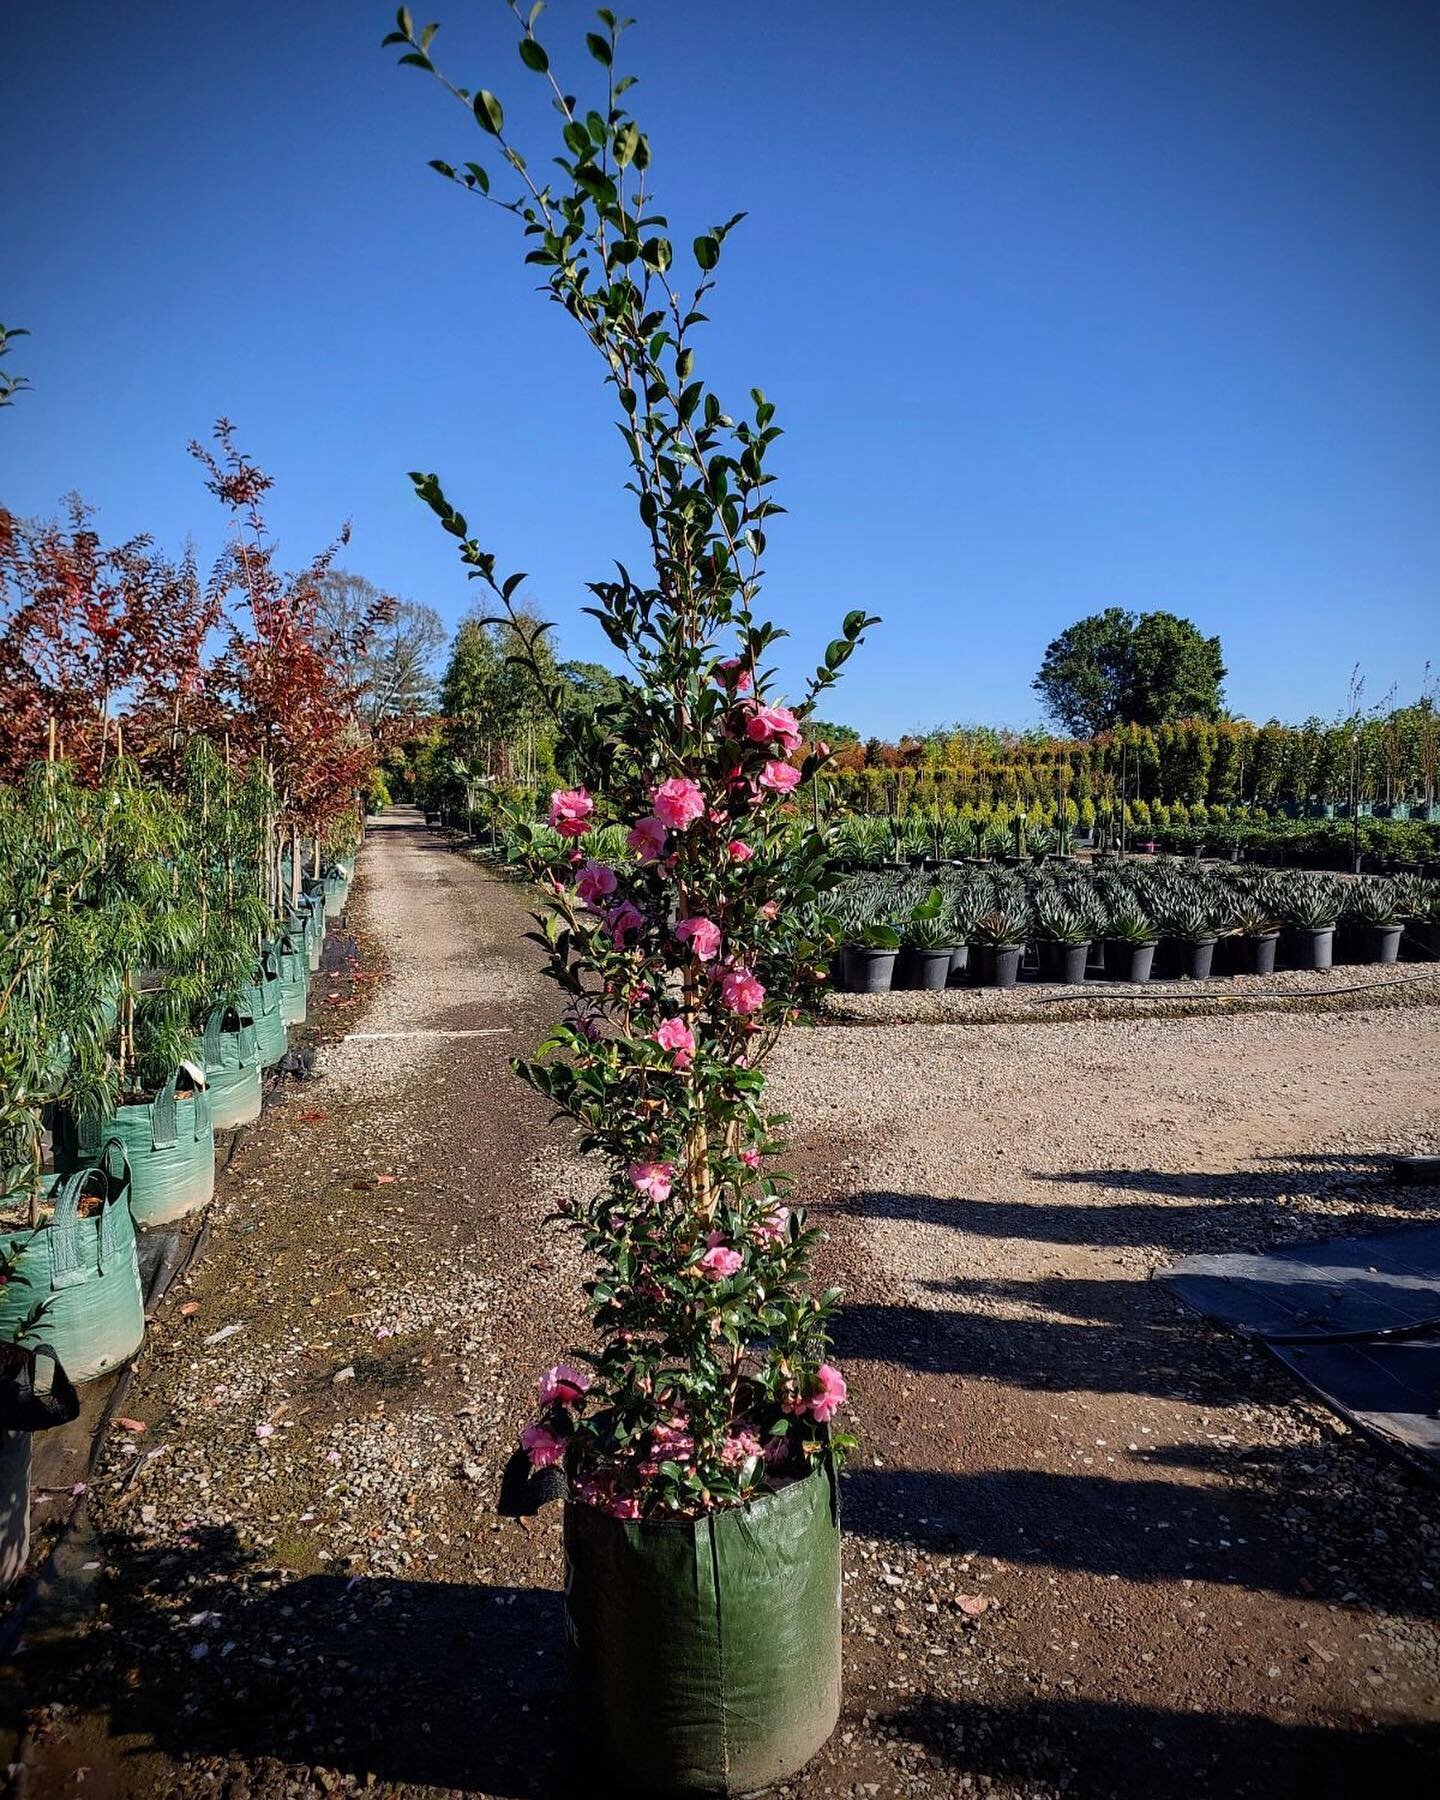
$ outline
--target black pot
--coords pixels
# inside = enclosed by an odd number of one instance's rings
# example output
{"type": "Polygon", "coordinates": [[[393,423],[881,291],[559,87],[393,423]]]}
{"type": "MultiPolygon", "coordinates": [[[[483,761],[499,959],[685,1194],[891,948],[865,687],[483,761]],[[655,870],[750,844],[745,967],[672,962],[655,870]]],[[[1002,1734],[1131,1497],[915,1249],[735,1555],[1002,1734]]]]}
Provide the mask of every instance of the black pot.
{"type": "Polygon", "coordinates": [[[961,986],[969,970],[969,944],[960,944],[950,949],[949,958],[948,986],[961,986]]]}
{"type": "Polygon", "coordinates": [[[985,945],[981,947],[980,972],[980,984],[1009,990],[1016,985],[1023,945],[985,945]]]}
{"type": "Polygon", "coordinates": [[[1156,946],[1155,942],[1133,943],[1126,940],[1106,940],[1106,954],[1105,967],[1108,978],[1127,983],[1144,983],[1150,980],[1156,946]]]}
{"type": "Polygon", "coordinates": [[[950,970],[951,947],[934,949],[909,946],[903,951],[899,965],[897,986],[904,989],[939,990],[946,986],[950,970]]]}
{"type": "Polygon", "coordinates": [[[883,993],[891,990],[898,951],[846,945],[842,953],[845,990],[856,993],[883,993]]]}
{"type": "Polygon", "coordinates": [[[1076,944],[1042,940],[1038,944],[1040,976],[1043,980],[1069,985],[1084,984],[1090,946],[1087,941],[1076,944]]]}
{"type": "Polygon", "coordinates": [[[1181,946],[1181,977],[1196,981],[1203,981],[1211,978],[1216,941],[1214,937],[1187,943],[1181,946]]]}
{"type": "Polygon", "coordinates": [[[1104,938],[1096,938],[1088,947],[1089,953],[1087,968],[1090,973],[1106,973],[1106,947],[1104,938]]]}
{"type": "Polygon", "coordinates": [[[1406,926],[1404,938],[1405,947],[1410,957],[1416,960],[1440,960],[1440,921],[1412,920],[1406,926]]]}
{"type": "Polygon", "coordinates": [[[1292,927],[1289,933],[1287,947],[1287,960],[1292,968],[1303,970],[1328,970],[1333,964],[1334,926],[1314,929],[1292,927]]]}
{"type": "Polygon", "coordinates": [[[1254,936],[1245,936],[1236,940],[1239,957],[1239,972],[1257,975],[1269,975],[1274,973],[1279,934],[1278,930],[1254,936]]]}
{"type": "Polygon", "coordinates": [[[1404,927],[1399,924],[1388,925],[1372,925],[1364,927],[1362,935],[1362,956],[1364,961],[1375,963],[1396,963],[1404,927]]]}

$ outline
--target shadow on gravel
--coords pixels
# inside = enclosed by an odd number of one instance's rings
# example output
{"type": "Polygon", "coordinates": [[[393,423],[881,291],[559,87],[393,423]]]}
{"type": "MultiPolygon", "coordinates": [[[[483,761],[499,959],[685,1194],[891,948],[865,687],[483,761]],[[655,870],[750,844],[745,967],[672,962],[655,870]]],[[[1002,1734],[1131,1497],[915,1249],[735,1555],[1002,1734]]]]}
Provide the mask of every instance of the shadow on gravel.
{"type": "MultiPolygon", "coordinates": [[[[842,1477],[845,1528],[860,1535],[914,1544],[937,1553],[981,1555],[1021,1565],[1080,1571],[1138,1582],[1205,1581],[1311,1598],[1327,1583],[1325,1570],[1335,1544],[1317,1541],[1324,1507],[1301,1522],[1282,1498],[1253,1488],[1119,1475],[1067,1474],[1025,1469],[993,1470],[974,1474],[855,1468],[842,1477]]],[[[1416,1619],[1440,1617],[1440,1594],[1398,1575],[1399,1592],[1347,1596],[1363,1605],[1383,1604],[1416,1619]]],[[[1363,1505],[1355,1524],[1358,1541],[1347,1578],[1364,1585],[1364,1542],[1371,1519],[1363,1505]]],[[[1151,1459],[1137,1454],[1131,1466],[1143,1471],[1151,1459]]]]}
{"type": "MultiPolygon", "coordinates": [[[[566,1771],[562,1600],[554,1591],[335,1575],[286,1580],[253,1565],[228,1527],[193,1531],[184,1546],[143,1551],[122,1540],[110,1549],[122,1572],[105,1591],[112,1630],[55,1646],[63,1666],[46,1669],[42,1645],[26,1657],[30,1692],[54,1693],[80,1679],[109,1714],[111,1736],[135,1734],[174,1758],[238,1758],[261,1771],[263,1792],[274,1765],[309,1766],[376,1780],[383,1789],[412,1784],[522,1799],[573,1790],[566,1771]]],[[[586,1775],[585,1792],[602,1793],[586,1775]]]]}
{"type": "MultiPolygon", "coordinates": [[[[1265,1380],[1276,1381],[1259,1357],[1228,1343],[1212,1345],[1206,1332],[1169,1301],[1159,1314],[1144,1283],[1057,1283],[1057,1287],[1117,1288],[1117,1294],[1076,1296],[1075,1305],[1113,1308],[1082,1323],[1064,1319],[1019,1319],[920,1305],[854,1304],[842,1306],[832,1329],[837,1360],[890,1362],[927,1373],[972,1376],[1038,1392],[1082,1391],[1156,1396],[1218,1407],[1265,1397],[1265,1380]]],[[[1047,1297],[1039,1303],[1055,1310],[1070,1310],[1065,1300],[1047,1297]]]]}
{"type": "Polygon", "coordinates": [[[1225,1800],[1254,1794],[1270,1800],[1333,1800],[1361,1793],[1421,1794],[1433,1790],[1435,1770],[1440,1764],[1440,1728],[1379,1725],[1362,1721],[1336,1726],[1289,1725],[1241,1714],[1191,1713],[1086,1700],[1038,1701],[1002,1708],[936,1698],[887,1717],[886,1725],[928,1749],[933,1758],[973,1780],[1002,1781],[1023,1791],[1059,1791],[1078,1800],[1146,1800],[1176,1792],[1225,1800]]]}
{"type": "MultiPolygon", "coordinates": [[[[1088,1186],[1098,1190],[1127,1189],[1153,1197],[1148,1200],[1084,1202],[1003,1201],[880,1191],[837,1196],[826,1209],[855,1217],[936,1225],[985,1237],[1082,1246],[1137,1246],[1178,1253],[1273,1243],[1278,1223],[1292,1221],[1296,1215],[1277,1204],[1281,1197],[1313,1189],[1346,1191],[1360,1206],[1370,1200],[1423,1217],[1434,1217],[1435,1189],[1397,1186],[1374,1171],[1351,1167],[1348,1158],[1346,1167],[1334,1169],[1177,1174],[1154,1170],[1089,1170],[1058,1174],[1027,1170],[1027,1178],[1054,1184],[1088,1186]]],[[[1322,1236],[1338,1226],[1323,1217],[1306,1218],[1307,1235],[1322,1236]]]]}

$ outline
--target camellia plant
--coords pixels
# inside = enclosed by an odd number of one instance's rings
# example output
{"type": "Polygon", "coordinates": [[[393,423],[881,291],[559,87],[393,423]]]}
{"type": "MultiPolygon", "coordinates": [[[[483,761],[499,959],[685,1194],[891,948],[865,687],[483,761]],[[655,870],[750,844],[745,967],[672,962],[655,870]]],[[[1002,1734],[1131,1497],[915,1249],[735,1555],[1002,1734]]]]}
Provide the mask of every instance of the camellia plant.
{"type": "MultiPolygon", "coordinates": [[[[773,500],[774,406],[758,388],[735,416],[696,374],[696,343],[717,264],[738,216],[693,238],[694,281],[683,278],[650,189],[650,142],[623,102],[631,83],[615,66],[623,22],[604,9],[586,44],[601,73],[604,101],[589,109],[561,88],[529,15],[514,6],[521,61],[548,90],[560,119],[559,176],[538,177],[508,135],[502,103],[490,90],[456,87],[433,62],[434,25],[418,29],[405,8],[390,39],[472,113],[517,190],[501,198],[482,163],[433,163],[439,173],[514,218],[550,293],[595,349],[613,393],[652,569],[591,583],[592,613],[630,671],[620,696],[586,718],[559,711],[577,786],[554,794],[548,835],[530,835],[530,866],[547,899],[535,935],[566,998],[565,1016],[518,1072],[579,1126],[581,1147],[604,1159],[608,1178],[595,1198],[570,1209],[594,1268],[587,1289],[599,1349],[578,1349],[539,1381],[540,1413],[522,1434],[533,1466],[563,1465],[571,1498],[624,1519],[706,1516],[786,1485],[849,1444],[830,1427],[846,1396],[845,1378],[827,1358],[827,1329],[838,1293],[813,1294],[808,1271],[815,1236],[775,1164],[783,1119],[766,1109],[763,1061],[830,949],[823,910],[825,839],[797,827],[796,795],[829,755],[824,745],[802,754],[802,724],[875,620],[852,611],[794,707],[776,697],[770,658],[783,633],[755,614],[773,500]],[[600,826],[621,824],[627,852],[609,860],[586,849],[600,826]]],[[[431,473],[413,477],[543,682],[540,626],[514,603],[525,575],[502,573],[431,473]]]]}

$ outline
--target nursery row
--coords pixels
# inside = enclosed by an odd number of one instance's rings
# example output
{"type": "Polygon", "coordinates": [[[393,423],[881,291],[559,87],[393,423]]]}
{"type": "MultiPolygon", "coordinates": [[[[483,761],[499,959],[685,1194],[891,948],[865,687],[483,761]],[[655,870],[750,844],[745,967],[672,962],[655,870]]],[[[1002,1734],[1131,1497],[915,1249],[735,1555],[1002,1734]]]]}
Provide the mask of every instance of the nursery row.
{"type": "Polygon", "coordinates": [[[1004,806],[959,809],[949,814],[891,816],[849,813],[834,822],[836,854],[853,868],[877,867],[887,863],[1066,855],[1078,849],[1127,848],[1351,870],[1357,857],[1375,866],[1440,873],[1440,824],[1378,817],[1300,819],[1254,810],[1138,802],[1120,808],[1091,804],[1041,805],[1027,811],[1004,806]]]}
{"type": "MultiPolygon", "coordinates": [[[[18,785],[0,789],[0,1039],[0,1362],[27,1383],[35,1356],[54,1360],[65,1391],[115,1368],[138,1350],[145,1327],[135,1229],[169,1224],[207,1204],[215,1186],[215,1132],[252,1122],[260,1113],[263,1075],[287,1056],[287,1026],[305,1021],[310,973],[320,965],[326,922],[344,906],[353,864],[341,833],[302,845],[298,829],[278,832],[276,790],[263,764],[235,769],[203,739],[194,739],[165,785],[144,778],[128,758],[113,759],[93,787],[81,785],[63,763],[40,764],[18,785]]],[[[43,1422],[7,1413],[0,1421],[9,1503],[19,1505],[29,1465],[28,1430],[43,1422]]],[[[1,1575],[12,1579],[24,1562],[23,1534],[7,1543],[1,1575]]]]}
{"type": "Polygon", "coordinates": [[[1079,742],[964,729],[890,745],[841,744],[823,780],[842,805],[858,811],[924,813],[938,803],[1033,803],[1063,794],[1077,801],[1122,795],[1150,802],[1205,802],[1305,809],[1349,801],[1394,807],[1398,816],[1440,817],[1440,716],[1430,684],[1418,703],[1382,714],[1356,711],[1339,721],[1310,720],[1300,725],[1193,719],[1157,726],[1128,724],[1079,742]]]}
{"type": "Polygon", "coordinates": [[[1339,878],[1328,874],[1196,865],[1191,861],[1105,861],[1089,864],[1046,863],[1022,869],[988,866],[851,875],[829,901],[841,937],[835,976],[848,991],[883,992],[894,986],[935,989],[970,982],[1009,988],[1026,966],[1044,980],[1076,985],[1097,974],[1125,982],[1146,982],[1154,976],[1203,980],[1220,973],[1269,974],[1279,966],[1322,970],[1336,962],[1395,962],[1401,951],[1430,960],[1440,955],[1440,882],[1416,878],[1339,878]]]}

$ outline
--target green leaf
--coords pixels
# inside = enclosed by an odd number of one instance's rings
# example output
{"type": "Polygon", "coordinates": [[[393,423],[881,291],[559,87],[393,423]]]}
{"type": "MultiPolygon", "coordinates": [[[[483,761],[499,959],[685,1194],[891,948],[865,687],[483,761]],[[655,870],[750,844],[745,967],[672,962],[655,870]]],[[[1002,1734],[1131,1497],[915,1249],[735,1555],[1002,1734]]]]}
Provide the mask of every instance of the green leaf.
{"type": "Polygon", "coordinates": [[[473,103],[473,108],[477,121],[483,129],[492,135],[499,136],[503,129],[504,119],[503,108],[494,94],[485,89],[477,90],[473,103]]]}
{"type": "Polygon", "coordinates": [[[572,120],[565,124],[562,134],[564,142],[575,156],[584,157],[590,154],[592,147],[590,136],[582,124],[572,120]]]}
{"type": "Polygon", "coordinates": [[[641,254],[643,262],[649,267],[662,274],[670,268],[673,251],[669,240],[661,237],[653,237],[642,243],[641,254]]]}
{"type": "Polygon", "coordinates": [[[717,238],[708,233],[695,238],[693,248],[697,263],[702,270],[708,272],[717,266],[720,254],[720,245],[717,238]]]}
{"type": "Polygon", "coordinates": [[[541,44],[531,37],[521,39],[518,47],[521,59],[528,68],[539,73],[545,73],[549,67],[548,55],[541,44]]]}
{"type": "Polygon", "coordinates": [[[609,43],[600,33],[586,33],[586,45],[593,58],[607,68],[613,64],[613,53],[609,43]]]}

